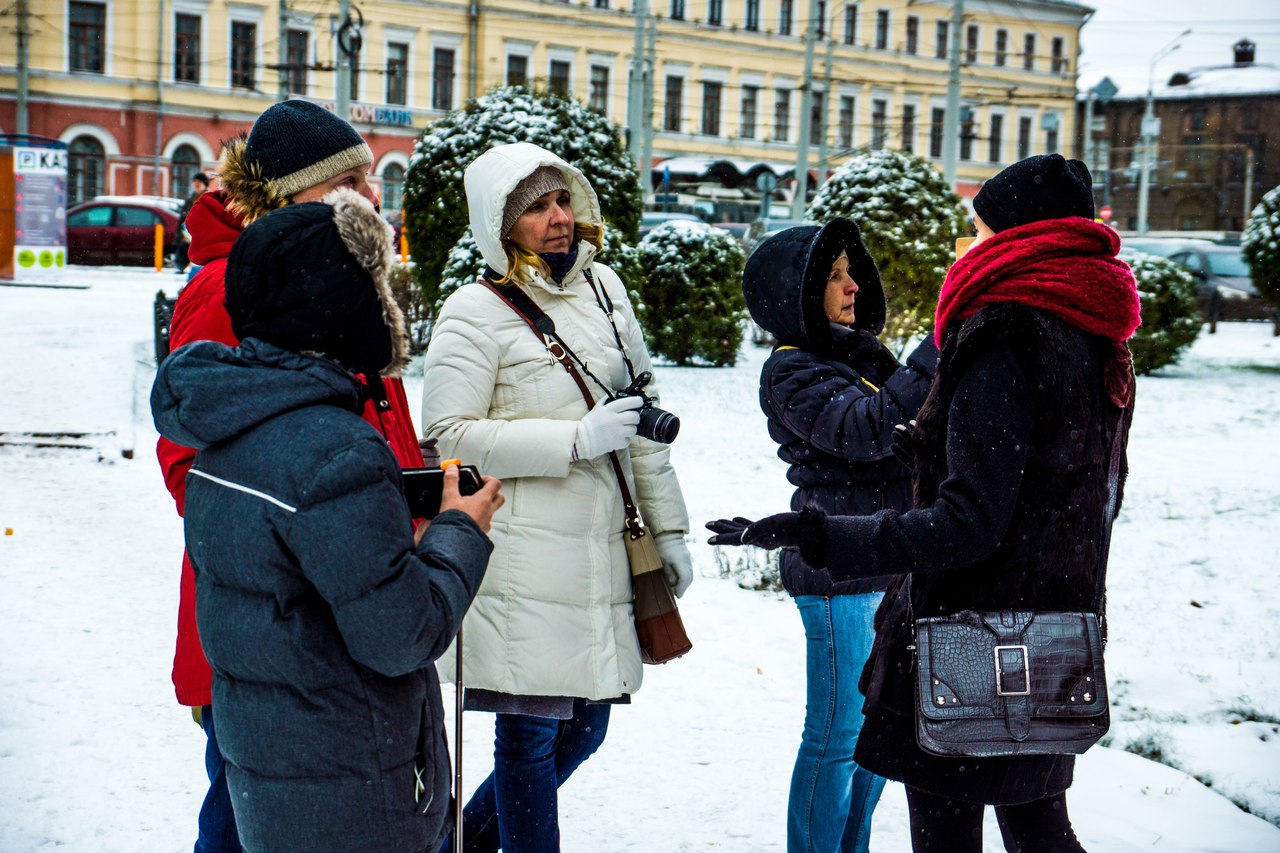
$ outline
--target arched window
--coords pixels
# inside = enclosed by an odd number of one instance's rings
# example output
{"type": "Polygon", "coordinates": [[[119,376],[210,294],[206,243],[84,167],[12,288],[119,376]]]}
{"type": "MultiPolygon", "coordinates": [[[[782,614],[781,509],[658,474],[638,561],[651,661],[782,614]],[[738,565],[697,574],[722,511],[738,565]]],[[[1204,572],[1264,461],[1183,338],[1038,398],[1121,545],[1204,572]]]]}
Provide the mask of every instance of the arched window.
{"type": "Polygon", "coordinates": [[[196,173],[201,171],[201,163],[199,154],[193,146],[184,144],[174,150],[171,157],[171,195],[184,198],[191,192],[190,183],[192,178],[196,173]]]}
{"type": "Polygon", "coordinates": [[[382,197],[381,202],[383,210],[400,210],[402,206],[403,189],[405,174],[404,167],[395,163],[386,165],[382,173],[382,197]]]}
{"type": "Polygon", "coordinates": [[[106,157],[103,144],[91,136],[83,135],[73,139],[68,145],[68,175],[67,202],[69,206],[91,199],[103,193],[106,167],[106,157]]]}

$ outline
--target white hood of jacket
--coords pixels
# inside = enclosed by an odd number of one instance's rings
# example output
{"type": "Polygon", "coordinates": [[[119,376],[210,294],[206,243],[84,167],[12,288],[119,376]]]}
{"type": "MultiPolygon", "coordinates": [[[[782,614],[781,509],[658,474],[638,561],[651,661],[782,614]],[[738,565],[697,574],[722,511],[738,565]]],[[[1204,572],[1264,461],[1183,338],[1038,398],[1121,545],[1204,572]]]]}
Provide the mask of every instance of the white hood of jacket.
{"type": "Polygon", "coordinates": [[[508,273],[508,265],[500,234],[507,198],[520,182],[542,166],[551,166],[563,173],[570,192],[574,222],[603,225],[597,196],[582,172],[561,158],[534,144],[521,142],[495,146],[474,160],[464,171],[464,186],[468,204],[471,231],[486,263],[502,277],[508,273]]]}

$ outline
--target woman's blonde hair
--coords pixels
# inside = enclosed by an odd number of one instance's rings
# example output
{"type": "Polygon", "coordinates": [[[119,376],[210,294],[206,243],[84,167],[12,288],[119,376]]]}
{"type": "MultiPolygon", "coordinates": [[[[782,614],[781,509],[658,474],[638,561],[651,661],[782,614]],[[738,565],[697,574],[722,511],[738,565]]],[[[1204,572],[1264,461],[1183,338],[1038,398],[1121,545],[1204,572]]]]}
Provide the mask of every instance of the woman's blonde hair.
{"type": "MultiPolygon", "coordinates": [[[[550,267],[538,254],[521,247],[508,238],[503,238],[502,244],[507,260],[507,271],[505,275],[496,280],[495,284],[505,284],[515,281],[525,280],[529,277],[526,271],[531,268],[540,272],[544,278],[550,277],[550,267]]],[[[574,246],[585,240],[598,251],[602,248],[603,232],[603,225],[575,222],[574,229],[574,246]]]]}

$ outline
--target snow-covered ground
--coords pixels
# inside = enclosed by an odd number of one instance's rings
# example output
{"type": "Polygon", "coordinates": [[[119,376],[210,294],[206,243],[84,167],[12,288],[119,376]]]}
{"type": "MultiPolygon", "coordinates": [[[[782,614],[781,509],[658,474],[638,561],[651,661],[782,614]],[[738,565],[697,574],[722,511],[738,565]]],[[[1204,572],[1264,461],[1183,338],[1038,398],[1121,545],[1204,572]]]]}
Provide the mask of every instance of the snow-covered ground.
{"type": "MultiPolygon", "coordinates": [[[[64,277],[89,289],[0,288],[0,616],[0,851],[173,851],[188,848],[204,787],[202,734],[173,699],[170,676],[182,530],[153,459],[154,433],[145,401],[152,377],[151,300],[158,286],[173,291],[175,276],[132,270],[72,268],[64,277]],[[13,445],[16,433],[83,433],[57,449],[13,445]]],[[[1280,851],[1280,537],[1280,344],[1267,325],[1223,324],[1217,336],[1203,336],[1181,366],[1140,381],[1126,505],[1114,536],[1110,591],[1108,668],[1115,694],[1112,746],[1083,755],[1069,799],[1077,832],[1090,851],[1280,851]],[[1118,748],[1142,740],[1180,771],[1118,748]]],[[[692,549],[701,575],[681,604],[695,649],[683,660],[649,671],[633,706],[617,709],[606,745],[562,790],[563,843],[565,851],[783,851],[786,794],[803,711],[803,642],[800,621],[789,599],[744,590],[722,578],[699,530],[692,549]]],[[[765,352],[748,347],[737,368],[714,370],[661,368],[664,402],[684,423],[673,452],[695,524],[726,514],[758,515],[784,508],[790,492],[756,406],[756,376],[765,352]]],[[[873,851],[909,850],[905,804],[900,787],[890,784],[874,819],[873,851]]],[[[491,718],[467,714],[465,744],[466,789],[478,783],[491,765],[491,718]]],[[[986,849],[1002,849],[989,814],[986,849]]],[[[409,377],[411,400],[422,389],[409,377]]]]}

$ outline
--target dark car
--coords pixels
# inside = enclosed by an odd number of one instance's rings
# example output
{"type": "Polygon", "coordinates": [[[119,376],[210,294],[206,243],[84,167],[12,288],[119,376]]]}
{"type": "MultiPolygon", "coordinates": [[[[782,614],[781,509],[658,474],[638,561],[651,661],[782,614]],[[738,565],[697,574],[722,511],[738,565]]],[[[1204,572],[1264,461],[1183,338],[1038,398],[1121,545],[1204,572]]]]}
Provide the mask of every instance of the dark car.
{"type": "Polygon", "coordinates": [[[1247,298],[1259,295],[1252,281],[1250,268],[1239,246],[1217,245],[1187,247],[1169,255],[1169,259],[1187,268],[1200,281],[1202,290],[1209,291],[1216,289],[1226,298],[1247,298]]]}
{"type": "Polygon", "coordinates": [[[155,196],[101,196],[69,209],[67,217],[68,262],[74,264],[150,265],[154,263],[156,224],[163,225],[163,257],[170,257],[177,248],[182,200],[155,196]]]}

